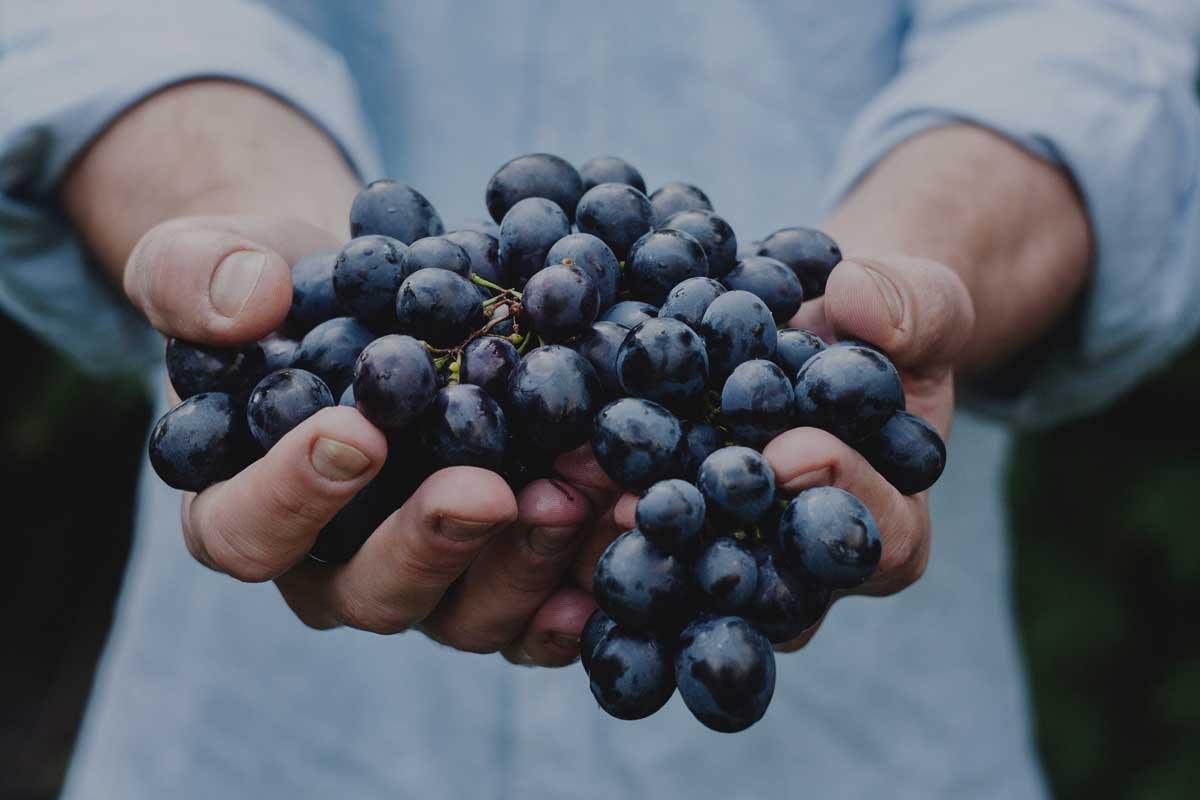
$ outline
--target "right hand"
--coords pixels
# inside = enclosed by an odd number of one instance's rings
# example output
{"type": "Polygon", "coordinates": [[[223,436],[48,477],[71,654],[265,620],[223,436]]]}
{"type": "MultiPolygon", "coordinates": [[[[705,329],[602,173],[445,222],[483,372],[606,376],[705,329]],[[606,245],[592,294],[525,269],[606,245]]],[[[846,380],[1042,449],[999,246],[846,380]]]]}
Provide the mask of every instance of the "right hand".
{"type": "MultiPolygon", "coordinates": [[[[202,564],[243,581],[274,581],[291,609],[307,626],[322,629],[345,625],[386,635],[417,627],[439,642],[470,652],[503,652],[510,660],[552,666],[570,663],[578,654],[577,636],[595,605],[588,594],[559,586],[576,553],[584,527],[594,511],[610,507],[613,488],[601,481],[591,488],[544,480],[533,482],[516,497],[498,474],[471,467],[451,467],[434,474],[376,530],[349,563],[331,567],[305,558],[323,525],[378,473],[388,453],[384,435],[353,408],[326,408],[291,431],[262,458],[231,479],[182,498],[183,533],[190,553],[202,564]]],[[[342,244],[328,232],[296,219],[241,216],[178,218],[156,225],[132,249],[124,271],[124,290],[153,326],[166,335],[218,346],[232,346],[260,339],[281,325],[291,303],[290,264],[309,251],[342,244]]]]}

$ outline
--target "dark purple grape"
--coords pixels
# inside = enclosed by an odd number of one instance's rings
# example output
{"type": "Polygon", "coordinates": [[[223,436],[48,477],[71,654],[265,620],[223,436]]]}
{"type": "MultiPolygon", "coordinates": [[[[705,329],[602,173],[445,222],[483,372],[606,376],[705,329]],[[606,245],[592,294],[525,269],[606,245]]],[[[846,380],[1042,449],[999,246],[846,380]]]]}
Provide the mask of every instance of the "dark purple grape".
{"type": "Polygon", "coordinates": [[[616,300],[621,271],[619,262],[609,246],[595,236],[585,233],[574,233],[564,237],[554,244],[546,256],[546,267],[561,263],[572,264],[584,270],[592,280],[598,291],[601,309],[608,309],[616,300]]]}
{"type": "Polygon", "coordinates": [[[694,482],[701,463],[711,454],[722,447],[721,433],[711,424],[695,421],[685,421],[682,423],[683,437],[680,449],[682,465],[681,473],[684,478],[694,482]]]}
{"type": "Polygon", "coordinates": [[[263,450],[269,450],[290,431],[321,409],[334,406],[334,398],[325,383],[315,375],[302,369],[284,369],[267,375],[259,382],[250,395],[247,404],[247,417],[250,433],[263,450]]]}
{"type": "Polygon", "coordinates": [[[563,452],[573,449],[586,441],[591,432],[593,417],[601,402],[602,390],[595,370],[587,360],[574,351],[560,345],[548,345],[534,350],[527,354],[513,372],[509,382],[507,407],[510,424],[516,433],[535,448],[550,452],[563,452]]]}
{"type": "Polygon", "coordinates": [[[378,235],[387,236],[407,244],[423,237],[441,235],[444,231],[443,223],[436,210],[422,194],[411,187],[392,180],[384,179],[371,182],[355,197],[350,212],[351,236],[378,235]]]}
{"type": "Polygon", "coordinates": [[[504,414],[497,402],[480,387],[467,384],[455,384],[441,389],[437,394],[421,425],[422,443],[437,467],[443,467],[463,465],[480,467],[498,471],[503,465],[508,432],[504,414]]]}
{"type": "Polygon", "coordinates": [[[355,363],[363,349],[375,339],[375,335],[360,322],[351,317],[339,317],[322,323],[311,330],[301,341],[291,366],[314,373],[324,381],[332,393],[338,396],[353,382],[355,363]]]}
{"type": "Polygon", "coordinates": [[[789,328],[778,331],[777,344],[774,360],[784,371],[790,380],[794,381],[799,371],[808,360],[826,347],[824,341],[814,334],[802,329],[789,328]]]}
{"type": "Polygon", "coordinates": [[[670,479],[657,482],[648,488],[639,499],[636,508],[636,525],[644,536],[664,551],[684,556],[692,554],[698,545],[705,521],[705,505],[703,497],[695,486],[681,479],[670,479]]]}
{"type": "Polygon", "coordinates": [[[774,654],[768,640],[740,617],[704,617],[687,626],[680,635],[678,651],[675,660],[675,677],[682,698],[695,717],[709,729],[731,734],[747,729],[764,716],[773,696],[776,674],[774,654]]]}
{"type": "Polygon", "coordinates": [[[777,332],[774,320],[768,308],[760,298],[746,291],[729,291],[714,300],[705,312],[701,324],[701,334],[705,341],[709,357],[710,377],[717,385],[722,385],[725,379],[738,365],[746,361],[759,358],[769,359],[773,357],[777,343],[777,332]]]}
{"type": "Polygon", "coordinates": [[[602,609],[596,608],[589,617],[581,633],[580,640],[580,661],[586,672],[590,672],[590,665],[592,657],[598,645],[608,633],[616,628],[616,623],[612,621],[602,609]]]}
{"type": "Polygon", "coordinates": [[[816,427],[829,431],[848,443],[857,443],[878,432],[891,416],[904,408],[904,396],[900,376],[889,360],[876,350],[854,345],[827,348],[808,360],[798,373],[795,389],[798,424],[816,427]]]}
{"type": "Polygon", "coordinates": [[[500,473],[515,494],[534,480],[555,477],[553,463],[556,454],[538,450],[519,438],[514,436],[511,431],[505,454],[505,462],[500,473]]]}
{"type": "Polygon", "coordinates": [[[389,331],[394,321],[395,295],[407,274],[401,264],[407,248],[403,242],[385,236],[370,235],[352,239],[338,253],[333,272],[333,286],[339,305],[365,325],[376,331],[389,331]]]}
{"type": "Polygon", "coordinates": [[[675,214],[683,211],[694,210],[713,211],[713,206],[705,193],[693,185],[677,181],[666,183],[649,196],[654,212],[656,224],[661,224],[675,214]]]}
{"type": "Polygon", "coordinates": [[[500,266],[498,227],[494,234],[468,229],[457,230],[445,234],[444,238],[463,248],[470,260],[470,272],[484,279],[502,286],[512,285],[512,276],[500,266]]]}
{"type": "Polygon", "coordinates": [[[942,474],[946,460],[946,445],[935,428],[923,419],[900,410],[892,416],[877,433],[857,445],[858,449],[881,475],[903,494],[912,495],[929,489],[942,474]]]}
{"type": "Polygon", "coordinates": [[[450,271],[442,269],[422,269],[406,278],[401,286],[395,302],[397,331],[420,338],[437,347],[452,347],[461,343],[484,324],[485,317],[480,296],[471,282],[450,271]]]}
{"type": "Polygon", "coordinates": [[[714,279],[706,277],[695,277],[682,281],[670,291],[658,312],[659,317],[677,319],[683,322],[700,333],[703,316],[712,302],[727,291],[726,287],[714,279]]]}
{"type": "Polygon", "coordinates": [[[660,304],[665,300],[671,289],[681,282],[690,278],[708,276],[707,259],[699,242],[686,232],[670,229],[664,229],[648,233],[636,241],[629,250],[625,276],[637,297],[651,303],[660,304]]]}
{"type": "Polygon", "coordinates": [[[640,172],[630,164],[621,158],[611,156],[592,158],[579,167],[579,172],[585,192],[598,185],[605,183],[621,183],[629,185],[645,194],[646,185],[640,172]]]}
{"type": "Polygon", "coordinates": [[[790,227],[777,230],[761,242],[757,249],[757,254],[774,258],[789,266],[800,280],[806,299],[812,299],[824,295],[828,276],[843,257],[837,244],[825,234],[812,228],[790,227]]]}
{"type": "Polygon", "coordinates": [[[736,613],[749,603],[757,585],[758,569],[754,556],[733,539],[729,537],[719,537],[712,541],[697,559],[693,567],[693,573],[696,583],[708,606],[721,613],[736,613]]]}
{"type": "Polygon", "coordinates": [[[599,309],[599,296],[593,282],[586,271],[576,265],[556,264],[542,269],[530,278],[523,291],[522,305],[534,329],[547,340],[560,340],[572,338],[588,330],[596,319],[599,309]]]}
{"type": "Polygon", "coordinates": [[[543,198],[557,204],[569,220],[574,218],[576,207],[583,192],[583,185],[579,174],[573,166],[558,156],[544,153],[535,153],[514,158],[500,167],[488,182],[485,194],[486,205],[492,218],[503,227],[502,220],[510,210],[522,200],[533,198],[543,198]]]}
{"type": "Polygon", "coordinates": [[[522,284],[545,266],[547,254],[555,243],[570,233],[570,223],[560,207],[549,200],[537,196],[522,200],[512,207],[502,220],[499,241],[499,256],[504,270],[522,284]]]}
{"type": "Polygon", "coordinates": [[[435,236],[419,239],[411,243],[404,252],[401,262],[404,278],[422,269],[437,268],[448,270],[466,278],[471,275],[472,258],[465,248],[444,236],[435,236]]]}
{"type": "Polygon", "coordinates": [[[151,465],[160,478],[168,485],[178,490],[198,492],[215,483],[231,478],[252,462],[261,451],[257,450],[247,428],[244,406],[226,393],[209,392],[195,395],[185,400],[158,420],[151,434],[148,448],[151,465]]]}
{"type": "Polygon", "coordinates": [[[831,590],[821,585],[801,578],[788,566],[782,563],[773,545],[768,545],[754,549],[758,578],[754,592],[742,614],[753,626],[767,636],[772,643],[782,643],[795,639],[818,622],[831,604],[831,590]]]}
{"type": "Polygon", "coordinates": [[[580,200],[577,208],[576,222],[580,232],[595,235],[608,245],[618,259],[624,260],[634,242],[651,230],[654,218],[654,211],[650,202],[643,192],[623,183],[603,183],[587,191],[580,200]]]}
{"type": "Polygon", "coordinates": [[[632,631],[649,629],[670,630],[684,621],[692,610],[689,573],[685,562],[651,543],[640,531],[633,529],[622,534],[611,543],[597,562],[593,579],[593,591],[597,604],[623,629],[632,631]]]}
{"type": "Polygon", "coordinates": [[[711,211],[701,210],[688,210],[672,214],[661,227],[680,230],[693,236],[703,246],[707,259],[709,276],[720,279],[733,268],[737,262],[737,239],[732,227],[721,217],[711,211]]]}
{"type": "Polygon", "coordinates": [[[630,634],[617,627],[607,633],[600,641],[593,652],[589,674],[591,691],[602,709],[610,715],[623,720],[636,720],[652,715],[664,706],[676,689],[669,648],[653,636],[645,634],[630,634]]]}
{"type": "Polygon", "coordinates": [[[760,450],[775,437],[792,427],[794,420],[794,394],[791,382],[777,365],[770,361],[757,359],[741,363],[725,381],[721,394],[721,409],[722,419],[736,443],[760,450]]]}
{"type": "Polygon", "coordinates": [[[677,410],[695,409],[702,397],[708,380],[708,360],[703,339],[683,322],[673,319],[655,318],[643,322],[630,331],[619,348],[616,363],[616,371],[621,387],[627,395],[648,399],[677,410]]]}
{"type": "Polygon", "coordinates": [[[589,330],[584,332],[571,346],[593,365],[601,382],[605,396],[609,398],[620,396],[622,392],[616,370],[617,352],[630,330],[614,322],[600,321],[594,323],[589,330]]]}
{"type": "Polygon", "coordinates": [[[750,256],[738,262],[736,266],[721,279],[729,289],[748,291],[762,299],[778,323],[785,323],[795,315],[805,298],[799,279],[783,262],[763,256],[750,256]]]}
{"type": "Polygon", "coordinates": [[[839,488],[826,486],[803,490],[789,502],[780,519],[779,526],[780,548],[788,562],[803,576],[832,588],[851,588],[866,582],[877,568],[882,552],[880,533],[870,512],[855,496],[839,488]]]}
{"type": "MultiPolygon", "coordinates": [[[[438,379],[433,361],[426,346],[412,337],[394,334],[382,337],[370,343],[362,352],[355,367],[353,383],[357,409],[378,427],[388,432],[398,432],[414,421],[430,407],[438,390],[438,379]]],[[[439,270],[430,270],[441,272],[456,278],[453,274],[439,270]]]]}
{"type": "Polygon", "coordinates": [[[477,385],[499,402],[507,401],[508,382],[510,375],[521,359],[512,343],[506,339],[495,336],[481,336],[469,342],[463,350],[459,378],[462,383],[477,385]]]}
{"type": "Polygon", "coordinates": [[[268,373],[289,367],[299,346],[299,342],[282,336],[278,334],[271,334],[257,342],[263,352],[265,359],[265,372],[268,373]]]}
{"type": "Polygon", "coordinates": [[[729,446],[717,450],[701,463],[696,483],[704,497],[710,520],[729,529],[753,524],[768,511],[774,501],[775,481],[773,469],[761,454],[747,447],[729,446]]]}
{"type": "Polygon", "coordinates": [[[165,354],[166,369],[172,386],[181,400],[205,392],[220,392],[242,397],[266,374],[266,354],[261,344],[256,342],[240,347],[222,348],[203,345],[172,337],[167,342],[165,354]]]}
{"type": "Polygon", "coordinates": [[[641,301],[629,300],[617,302],[599,318],[603,321],[613,322],[626,328],[631,329],[646,320],[655,318],[659,311],[657,307],[641,301]]]}
{"type": "Polygon", "coordinates": [[[415,464],[410,455],[411,449],[393,441],[389,447],[396,456],[390,455],[382,470],[341,509],[322,529],[308,555],[310,559],[321,563],[340,564],[350,560],[375,530],[413,494],[427,475],[424,465],[415,464]]]}
{"type": "Polygon", "coordinates": [[[660,480],[679,476],[681,471],[682,428],[677,418],[661,405],[640,398],[623,398],[607,404],[595,418],[592,445],[595,458],[607,475],[617,484],[635,489],[643,489],[660,480]]]}
{"type": "Polygon", "coordinates": [[[292,266],[291,273],[293,290],[292,301],[285,323],[285,327],[290,336],[301,337],[321,323],[346,314],[337,299],[333,284],[333,273],[338,254],[337,249],[322,249],[304,256],[292,266]]]}

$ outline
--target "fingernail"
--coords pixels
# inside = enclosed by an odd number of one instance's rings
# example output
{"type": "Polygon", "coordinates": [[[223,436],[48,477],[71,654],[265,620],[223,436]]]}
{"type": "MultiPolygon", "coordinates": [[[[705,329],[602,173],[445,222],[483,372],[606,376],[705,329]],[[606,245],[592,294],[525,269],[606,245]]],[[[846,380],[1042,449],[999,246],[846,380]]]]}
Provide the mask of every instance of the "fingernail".
{"type": "Polygon", "coordinates": [[[903,300],[898,288],[892,280],[881,272],[860,263],[855,262],[874,282],[887,308],[893,327],[899,327],[903,321],[903,300]]]}
{"type": "Polygon", "coordinates": [[[795,492],[805,489],[820,486],[827,486],[831,484],[833,479],[832,467],[825,467],[808,471],[792,477],[782,484],[781,488],[787,492],[795,492]]]}
{"type": "Polygon", "coordinates": [[[578,650],[581,638],[569,634],[561,633],[550,633],[548,636],[549,641],[556,647],[566,650],[578,650]]]}
{"type": "Polygon", "coordinates": [[[318,473],[329,480],[341,482],[352,480],[362,475],[370,466],[370,459],[356,448],[332,439],[321,437],[314,442],[310,455],[312,466],[318,473]]]}
{"type": "Polygon", "coordinates": [[[467,520],[448,517],[443,517],[434,523],[438,532],[455,541],[470,541],[480,538],[496,528],[497,523],[489,521],[467,520]]]}
{"type": "Polygon", "coordinates": [[[259,281],[266,263],[266,255],[262,252],[245,250],[232,253],[225,257],[216,268],[210,287],[210,298],[213,305],[223,316],[231,318],[236,317],[246,305],[259,281]]]}
{"type": "Polygon", "coordinates": [[[540,555],[549,556],[560,554],[569,548],[575,540],[576,527],[534,527],[527,533],[527,544],[532,551],[540,555]]]}

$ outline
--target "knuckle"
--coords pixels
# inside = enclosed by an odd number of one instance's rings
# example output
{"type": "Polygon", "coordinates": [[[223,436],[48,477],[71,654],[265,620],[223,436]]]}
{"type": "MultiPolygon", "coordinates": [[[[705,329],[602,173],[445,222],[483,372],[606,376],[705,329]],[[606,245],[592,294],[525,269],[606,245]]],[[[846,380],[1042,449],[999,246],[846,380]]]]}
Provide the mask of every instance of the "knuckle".
{"type": "Polygon", "coordinates": [[[340,597],[336,605],[335,615],[342,624],[355,629],[380,635],[390,635],[407,631],[411,626],[412,620],[399,609],[362,597],[358,592],[348,592],[340,597]]]}
{"type": "Polygon", "coordinates": [[[286,524],[302,523],[307,527],[322,527],[329,521],[331,514],[325,498],[314,492],[305,489],[296,481],[274,481],[265,495],[269,516],[286,524]]]}
{"type": "Polygon", "coordinates": [[[923,576],[928,562],[929,550],[925,537],[913,535],[904,537],[891,546],[881,566],[881,571],[888,577],[888,581],[902,587],[913,584],[923,576]]]}
{"type": "Polygon", "coordinates": [[[492,654],[500,651],[509,644],[509,637],[503,635],[497,631],[483,631],[467,628],[461,625],[453,625],[439,624],[436,629],[435,639],[447,646],[460,651],[478,654],[492,654]]]}

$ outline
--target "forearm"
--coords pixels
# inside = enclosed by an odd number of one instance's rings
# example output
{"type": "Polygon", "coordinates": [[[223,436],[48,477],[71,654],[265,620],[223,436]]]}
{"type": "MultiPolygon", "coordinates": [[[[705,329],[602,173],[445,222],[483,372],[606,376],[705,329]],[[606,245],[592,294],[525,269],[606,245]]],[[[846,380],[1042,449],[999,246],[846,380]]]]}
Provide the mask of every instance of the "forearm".
{"type": "Polygon", "coordinates": [[[336,145],[305,117],[275,98],[246,85],[222,81],[201,81],[177,86],[152,97],[126,112],[88,149],[65,180],[59,195],[65,211],[97,258],[119,282],[127,256],[140,237],[154,225],[172,217],[203,214],[264,214],[297,217],[346,238],[346,214],[358,182],[336,145]]]}
{"type": "Polygon", "coordinates": [[[897,148],[875,167],[835,211],[826,226],[848,256],[906,253],[942,261],[959,273],[975,305],[975,323],[971,340],[958,359],[959,368],[970,372],[990,366],[1040,335],[1065,311],[1086,280],[1091,257],[1091,237],[1083,205],[1067,175],[995,134],[969,125],[952,125],[925,133],[897,148]]]}

